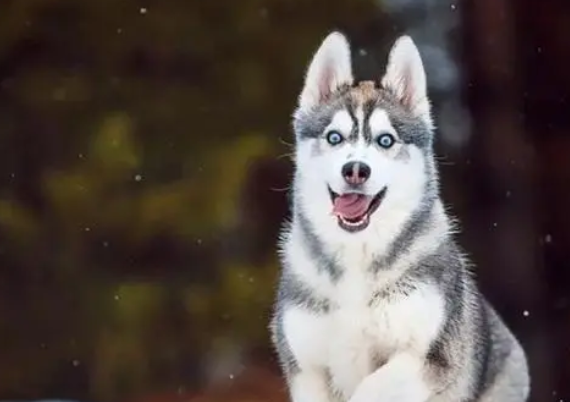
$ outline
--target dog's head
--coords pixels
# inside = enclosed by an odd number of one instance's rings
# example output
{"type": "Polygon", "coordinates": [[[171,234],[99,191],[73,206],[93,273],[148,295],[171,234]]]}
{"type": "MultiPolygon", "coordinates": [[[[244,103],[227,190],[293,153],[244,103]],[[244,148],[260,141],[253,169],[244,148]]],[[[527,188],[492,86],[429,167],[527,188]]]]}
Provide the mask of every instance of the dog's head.
{"type": "Polygon", "coordinates": [[[419,53],[411,38],[407,36],[400,37],[391,48],[385,75],[377,82],[353,82],[350,48],[346,38],[338,32],[333,32],[323,42],[310,63],[294,117],[294,128],[296,136],[296,152],[295,199],[296,207],[321,235],[332,235],[348,241],[362,234],[378,234],[384,231],[395,231],[426,202],[426,196],[436,191],[437,180],[432,151],[432,134],[433,130],[424,69],[419,53]]]}

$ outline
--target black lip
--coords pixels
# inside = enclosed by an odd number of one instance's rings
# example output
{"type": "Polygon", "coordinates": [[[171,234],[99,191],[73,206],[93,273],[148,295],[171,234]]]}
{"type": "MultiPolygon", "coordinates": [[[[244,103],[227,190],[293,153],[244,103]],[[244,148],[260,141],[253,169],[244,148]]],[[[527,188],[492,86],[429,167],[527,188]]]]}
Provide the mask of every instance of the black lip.
{"type": "MultiPolygon", "coordinates": [[[[387,191],[387,187],[385,187],[377,193],[372,200],[368,209],[365,214],[361,224],[356,226],[350,225],[346,225],[341,217],[337,217],[338,223],[341,228],[346,231],[352,233],[360,232],[368,227],[370,222],[370,218],[374,212],[378,209],[381,203],[384,198],[387,191]]],[[[336,193],[329,186],[328,188],[332,203],[340,195],[336,193]]]]}

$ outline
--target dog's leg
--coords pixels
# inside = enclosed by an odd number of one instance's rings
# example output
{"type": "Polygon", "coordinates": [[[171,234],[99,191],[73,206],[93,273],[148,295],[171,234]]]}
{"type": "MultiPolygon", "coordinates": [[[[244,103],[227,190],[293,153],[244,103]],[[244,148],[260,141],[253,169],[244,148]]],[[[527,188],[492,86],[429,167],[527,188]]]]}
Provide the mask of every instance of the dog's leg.
{"type": "Polygon", "coordinates": [[[290,377],[290,392],[292,402],[331,402],[327,379],[324,373],[316,370],[301,370],[290,377]]]}
{"type": "Polygon", "coordinates": [[[360,383],[349,402],[426,402],[432,396],[433,392],[424,375],[424,361],[419,357],[414,356],[410,354],[400,354],[395,356],[384,365],[368,376],[360,383]]]}

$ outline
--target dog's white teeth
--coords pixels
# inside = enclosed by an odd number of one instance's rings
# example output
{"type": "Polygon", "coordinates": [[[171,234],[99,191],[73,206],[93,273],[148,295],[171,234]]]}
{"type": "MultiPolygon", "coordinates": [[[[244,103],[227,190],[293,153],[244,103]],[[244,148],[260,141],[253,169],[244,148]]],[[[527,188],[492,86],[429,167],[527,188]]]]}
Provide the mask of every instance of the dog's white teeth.
{"type": "Polygon", "coordinates": [[[341,217],[343,224],[348,225],[346,226],[356,227],[361,225],[366,221],[366,217],[359,221],[353,222],[354,221],[349,221],[341,217]]]}

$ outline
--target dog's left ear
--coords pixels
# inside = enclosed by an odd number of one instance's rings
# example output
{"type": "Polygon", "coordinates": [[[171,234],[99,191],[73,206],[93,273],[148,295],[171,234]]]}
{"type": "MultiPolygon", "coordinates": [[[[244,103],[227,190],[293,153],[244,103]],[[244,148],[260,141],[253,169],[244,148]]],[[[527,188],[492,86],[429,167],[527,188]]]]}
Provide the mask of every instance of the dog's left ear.
{"type": "Polygon", "coordinates": [[[385,75],[381,81],[382,86],[392,92],[404,107],[415,116],[421,118],[431,127],[433,126],[431,115],[431,109],[427,93],[427,85],[425,72],[419,51],[410,36],[404,35],[397,39],[390,52],[388,58],[388,63],[385,75]]]}
{"type": "Polygon", "coordinates": [[[314,55],[306,73],[305,82],[304,87],[299,97],[299,108],[302,110],[309,110],[318,105],[326,101],[337,89],[346,84],[350,85],[353,81],[350,46],[345,36],[339,32],[331,32],[323,41],[319,48],[314,55]]]}

